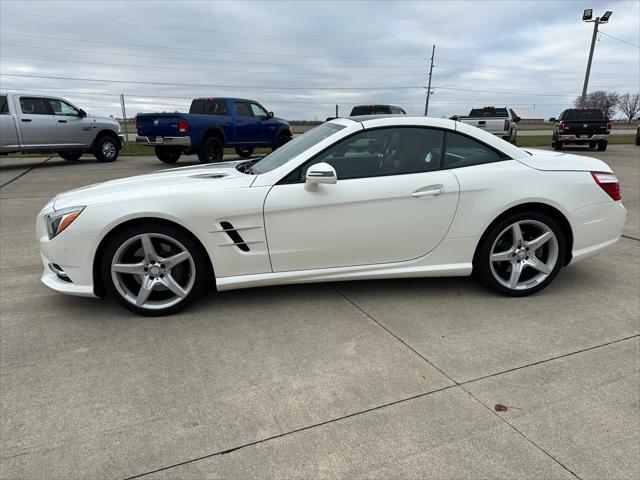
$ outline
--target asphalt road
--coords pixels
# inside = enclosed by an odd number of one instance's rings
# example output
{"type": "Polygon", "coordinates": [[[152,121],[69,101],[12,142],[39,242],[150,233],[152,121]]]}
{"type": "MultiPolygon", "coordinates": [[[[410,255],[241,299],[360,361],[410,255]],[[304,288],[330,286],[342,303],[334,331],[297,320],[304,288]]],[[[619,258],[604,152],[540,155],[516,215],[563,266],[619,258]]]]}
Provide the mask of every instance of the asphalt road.
{"type": "MultiPolygon", "coordinates": [[[[551,287],[532,297],[510,300],[487,291],[469,278],[418,279],[287,286],[213,293],[181,314],[165,318],[144,318],[128,313],[113,302],[69,297],[52,292],[38,282],[41,270],[34,230],[35,214],[56,191],[165,167],[152,157],[123,157],[114,164],[100,164],[89,158],[72,164],[59,159],[0,159],[0,367],[0,478],[279,478],[637,478],[640,474],[640,221],[640,148],[629,145],[611,145],[605,153],[587,152],[609,162],[621,179],[624,203],[629,210],[625,235],[613,250],[562,271],[551,287]],[[509,407],[507,411],[495,412],[496,403],[509,407]]],[[[196,163],[189,157],[175,166],[196,163]]]]}

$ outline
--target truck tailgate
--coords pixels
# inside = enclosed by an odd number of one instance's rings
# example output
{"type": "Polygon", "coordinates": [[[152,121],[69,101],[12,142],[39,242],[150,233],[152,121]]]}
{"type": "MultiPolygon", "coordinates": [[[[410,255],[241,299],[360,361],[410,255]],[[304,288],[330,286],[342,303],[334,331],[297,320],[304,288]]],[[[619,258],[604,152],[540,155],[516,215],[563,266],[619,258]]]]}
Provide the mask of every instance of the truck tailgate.
{"type": "Polygon", "coordinates": [[[589,137],[595,134],[607,134],[607,124],[608,122],[600,120],[587,120],[583,121],[577,120],[570,120],[568,121],[563,121],[564,125],[564,130],[561,134],[589,137]]]}
{"type": "Polygon", "coordinates": [[[180,136],[184,135],[179,132],[177,121],[185,116],[180,113],[171,114],[169,113],[160,113],[158,114],[139,114],[136,118],[136,120],[138,135],[150,137],[159,136],[180,136]]]}
{"type": "Polygon", "coordinates": [[[464,123],[484,130],[490,132],[501,132],[505,131],[504,126],[506,118],[464,118],[460,120],[464,123]]]}

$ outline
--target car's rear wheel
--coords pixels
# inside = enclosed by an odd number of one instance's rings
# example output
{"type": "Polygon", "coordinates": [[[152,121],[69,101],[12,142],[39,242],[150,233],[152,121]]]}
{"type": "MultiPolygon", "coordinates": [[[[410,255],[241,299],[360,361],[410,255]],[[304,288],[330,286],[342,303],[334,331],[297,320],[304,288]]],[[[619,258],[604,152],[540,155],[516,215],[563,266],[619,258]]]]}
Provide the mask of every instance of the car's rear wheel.
{"type": "Polygon", "coordinates": [[[248,158],[252,155],[254,150],[253,148],[243,147],[235,147],[235,150],[238,156],[242,158],[248,158]]]}
{"type": "Polygon", "coordinates": [[[103,135],[95,141],[93,152],[97,160],[101,162],[113,162],[118,158],[120,147],[119,142],[113,137],[109,135],[103,135]]]}
{"type": "Polygon", "coordinates": [[[104,284],[108,292],[113,295],[119,303],[135,313],[152,316],[172,314],[184,308],[201,294],[208,282],[207,259],[200,246],[189,236],[177,229],[161,224],[149,224],[133,226],[117,234],[106,247],[101,267],[104,284]]]}
{"type": "Polygon", "coordinates": [[[558,140],[554,140],[552,143],[553,148],[558,151],[561,150],[562,150],[563,145],[561,144],[563,143],[558,140]]]}
{"type": "Polygon", "coordinates": [[[525,212],[511,215],[496,224],[483,236],[474,260],[474,271],[486,285],[503,294],[511,296],[525,296],[536,292],[546,287],[557,275],[563,263],[566,247],[564,234],[556,222],[547,215],[535,212],[525,212]]]}
{"type": "Polygon", "coordinates": [[[597,142],[589,142],[589,148],[592,149],[596,148],[597,144],[597,142]]]}
{"type": "Polygon", "coordinates": [[[609,142],[598,142],[597,149],[599,151],[604,151],[607,149],[608,143],[609,142]]]}
{"type": "Polygon", "coordinates": [[[222,142],[216,137],[211,136],[206,138],[203,142],[201,146],[198,150],[198,156],[201,163],[212,163],[219,162],[223,160],[224,151],[222,142]]]}
{"type": "Polygon", "coordinates": [[[278,136],[278,137],[274,146],[272,146],[272,151],[274,151],[290,141],[292,137],[288,134],[287,133],[283,133],[278,136]]]}
{"type": "Polygon", "coordinates": [[[79,160],[82,155],[82,152],[76,151],[64,151],[62,152],[58,152],[58,155],[62,158],[67,161],[75,161],[79,160]]]}
{"type": "Polygon", "coordinates": [[[181,147],[163,146],[155,146],[155,153],[158,159],[165,163],[174,163],[178,161],[181,156],[181,147]]]}

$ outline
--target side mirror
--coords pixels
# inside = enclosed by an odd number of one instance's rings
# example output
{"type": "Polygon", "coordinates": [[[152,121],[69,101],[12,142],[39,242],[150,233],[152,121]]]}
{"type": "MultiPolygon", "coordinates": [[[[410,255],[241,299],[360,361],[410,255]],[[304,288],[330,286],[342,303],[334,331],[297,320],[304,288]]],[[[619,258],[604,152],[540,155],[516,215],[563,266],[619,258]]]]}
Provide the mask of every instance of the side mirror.
{"type": "Polygon", "coordinates": [[[450,117],[450,120],[457,121],[458,121],[459,117],[458,115],[454,115],[450,117]]]}
{"type": "Polygon", "coordinates": [[[555,117],[551,117],[550,119],[549,117],[549,122],[554,123],[556,122],[556,118],[555,117]]]}
{"type": "Polygon", "coordinates": [[[514,118],[514,122],[517,123],[519,123],[521,121],[521,117],[517,116],[514,118]]]}
{"type": "Polygon", "coordinates": [[[274,117],[274,113],[271,111],[269,111],[267,116],[269,117],[267,118],[272,118],[274,117]]]}
{"type": "Polygon", "coordinates": [[[306,173],[305,190],[313,192],[317,190],[319,184],[333,184],[337,183],[337,175],[335,169],[327,163],[322,162],[310,166],[306,173]]]}
{"type": "Polygon", "coordinates": [[[87,115],[87,113],[82,109],[81,108],[78,112],[78,116],[81,117],[86,117],[87,115]]]}

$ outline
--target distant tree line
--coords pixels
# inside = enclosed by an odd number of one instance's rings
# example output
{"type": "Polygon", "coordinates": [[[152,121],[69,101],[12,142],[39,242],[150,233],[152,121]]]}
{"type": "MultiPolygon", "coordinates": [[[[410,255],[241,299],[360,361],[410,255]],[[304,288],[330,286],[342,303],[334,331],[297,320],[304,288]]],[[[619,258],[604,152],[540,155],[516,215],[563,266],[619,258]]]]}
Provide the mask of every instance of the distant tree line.
{"type": "Polygon", "coordinates": [[[582,105],[582,98],[578,97],[573,101],[576,108],[584,107],[589,108],[597,108],[602,110],[608,118],[611,118],[618,112],[622,113],[630,123],[640,112],[640,93],[633,94],[629,93],[620,94],[616,92],[611,92],[600,90],[586,94],[585,105],[582,105]]]}

